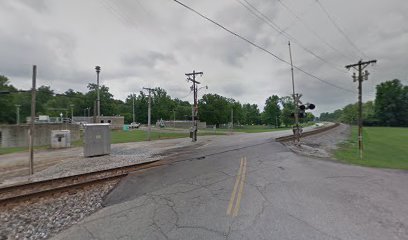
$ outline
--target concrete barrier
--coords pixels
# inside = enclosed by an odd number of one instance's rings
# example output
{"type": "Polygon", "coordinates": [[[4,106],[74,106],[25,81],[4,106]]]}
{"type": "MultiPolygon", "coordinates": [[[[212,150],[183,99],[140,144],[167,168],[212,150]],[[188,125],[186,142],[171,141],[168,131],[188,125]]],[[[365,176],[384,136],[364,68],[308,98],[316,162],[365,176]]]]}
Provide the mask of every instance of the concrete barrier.
{"type": "MultiPolygon", "coordinates": [[[[76,141],[80,139],[80,126],[75,124],[57,123],[46,123],[42,124],[35,124],[34,146],[45,146],[51,144],[51,130],[69,130],[71,134],[71,141],[76,141]]],[[[28,124],[22,124],[20,125],[0,125],[1,145],[2,148],[11,147],[28,147],[28,131],[30,127],[28,124]]]]}

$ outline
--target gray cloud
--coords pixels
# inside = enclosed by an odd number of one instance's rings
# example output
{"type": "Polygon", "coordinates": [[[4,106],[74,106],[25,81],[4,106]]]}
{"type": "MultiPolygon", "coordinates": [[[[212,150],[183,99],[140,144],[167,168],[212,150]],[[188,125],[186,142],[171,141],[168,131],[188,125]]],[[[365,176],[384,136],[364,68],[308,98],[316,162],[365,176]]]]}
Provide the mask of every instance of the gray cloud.
{"type": "Polygon", "coordinates": [[[145,51],[147,52],[138,53],[134,53],[125,55],[122,59],[122,63],[125,65],[140,66],[145,67],[152,68],[156,67],[159,62],[161,62],[172,65],[177,64],[175,57],[171,54],[162,53],[153,51],[145,51]]]}
{"type": "MultiPolygon", "coordinates": [[[[32,64],[38,65],[40,84],[46,84],[61,91],[71,88],[84,91],[88,83],[95,81],[94,65],[102,66],[101,81],[109,87],[115,97],[123,99],[131,92],[138,92],[143,86],[164,88],[174,97],[184,97],[188,100],[189,85],[185,80],[184,73],[194,70],[204,71],[202,83],[209,86],[209,91],[233,98],[243,103],[248,102],[258,104],[262,110],[266,97],[275,94],[282,96],[291,94],[290,67],[183,8],[172,1],[165,0],[149,1],[114,0],[70,1],[48,1],[8,0],[0,10],[0,73],[9,77],[14,85],[23,88],[29,86],[32,64]]],[[[364,100],[371,100],[375,93],[375,84],[394,78],[408,79],[408,24],[408,3],[404,0],[379,1],[365,0],[356,2],[352,0],[323,2],[336,21],[361,50],[371,58],[378,60],[378,65],[367,68],[371,73],[369,81],[364,82],[364,100]]],[[[303,45],[331,64],[326,64],[302,49],[296,42],[292,41],[294,64],[329,82],[354,91],[357,87],[343,66],[359,61],[360,55],[333,26],[314,0],[284,1],[288,6],[325,40],[341,51],[337,52],[328,47],[308,30],[301,21],[294,19],[289,12],[276,1],[247,0],[303,45]]],[[[285,60],[289,60],[287,39],[250,13],[236,1],[196,1],[184,1],[192,7],[234,31],[264,47],[285,60]]],[[[332,87],[295,70],[296,89],[303,94],[304,101],[316,103],[317,107],[315,113],[330,111],[356,101],[357,95],[332,87]]]]}

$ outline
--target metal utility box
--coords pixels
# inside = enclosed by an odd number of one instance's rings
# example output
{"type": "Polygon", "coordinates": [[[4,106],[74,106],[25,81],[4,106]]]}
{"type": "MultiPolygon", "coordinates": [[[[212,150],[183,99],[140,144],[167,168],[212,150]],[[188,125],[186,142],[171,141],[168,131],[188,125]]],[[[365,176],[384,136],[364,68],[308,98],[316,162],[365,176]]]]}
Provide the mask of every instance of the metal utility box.
{"type": "Polygon", "coordinates": [[[87,157],[97,156],[110,154],[111,150],[111,141],[110,124],[84,124],[84,156],[87,157]]]}
{"type": "Polygon", "coordinates": [[[70,147],[71,140],[70,131],[71,130],[51,130],[51,148],[66,148],[70,147]]]}

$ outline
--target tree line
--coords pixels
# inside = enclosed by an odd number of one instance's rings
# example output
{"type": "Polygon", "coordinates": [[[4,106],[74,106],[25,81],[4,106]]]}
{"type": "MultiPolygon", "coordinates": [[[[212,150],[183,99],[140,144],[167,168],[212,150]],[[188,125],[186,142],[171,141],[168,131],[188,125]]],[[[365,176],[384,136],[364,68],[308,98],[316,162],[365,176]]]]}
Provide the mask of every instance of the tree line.
{"type": "MultiPolygon", "coordinates": [[[[381,83],[376,86],[376,96],[374,101],[369,101],[363,104],[363,110],[362,114],[363,118],[363,124],[369,126],[408,126],[408,86],[404,86],[397,78],[393,80],[381,83]]],[[[358,118],[358,103],[350,104],[341,109],[338,109],[331,113],[326,112],[321,114],[319,118],[322,121],[332,121],[341,122],[349,124],[357,124],[358,118]]]]}
{"type": "MultiPolygon", "coordinates": [[[[262,124],[266,125],[279,126],[283,125],[288,126],[292,125],[294,120],[291,116],[294,108],[294,104],[292,98],[288,96],[280,97],[276,95],[271,96],[266,99],[263,111],[261,112],[257,104],[246,103],[242,104],[234,99],[215,94],[210,93],[204,95],[198,101],[198,113],[200,121],[204,121],[211,125],[218,125],[230,123],[232,116],[234,124],[251,125],[257,125],[262,124]]],[[[60,94],[58,94],[48,86],[41,86],[37,88],[36,101],[36,116],[43,115],[47,115],[51,117],[59,117],[61,113],[66,117],[71,117],[71,107],[75,116],[93,116],[97,85],[90,82],[87,87],[88,91],[84,93],[70,89],[60,94]]],[[[147,123],[148,101],[148,94],[142,91],[136,94],[129,94],[124,101],[115,99],[106,86],[102,85],[100,88],[100,95],[101,115],[108,116],[124,116],[126,124],[133,121],[133,110],[132,108],[134,100],[135,122],[147,123]]],[[[0,94],[0,123],[7,123],[12,124],[16,123],[16,105],[20,105],[20,121],[24,122],[26,117],[30,116],[31,106],[31,92],[26,92],[18,91],[9,81],[7,77],[0,75],[0,91],[7,91],[11,94],[0,94]]],[[[175,98],[173,99],[163,88],[155,88],[152,94],[152,122],[162,119],[165,120],[190,120],[192,113],[192,105],[186,100],[175,98]]],[[[306,118],[301,121],[310,121],[314,119],[313,114],[308,113],[306,118]]]]}

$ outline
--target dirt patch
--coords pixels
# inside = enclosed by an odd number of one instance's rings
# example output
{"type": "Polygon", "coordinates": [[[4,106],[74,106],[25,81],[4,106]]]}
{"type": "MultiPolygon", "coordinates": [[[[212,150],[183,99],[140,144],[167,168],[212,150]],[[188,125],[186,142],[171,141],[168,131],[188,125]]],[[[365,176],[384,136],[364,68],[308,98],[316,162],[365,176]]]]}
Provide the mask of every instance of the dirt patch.
{"type": "Polygon", "coordinates": [[[332,156],[333,150],[337,149],[337,145],[342,142],[348,139],[351,133],[351,129],[349,125],[341,124],[337,127],[332,129],[315,135],[309,136],[302,138],[300,144],[296,145],[291,141],[282,143],[290,149],[295,152],[303,155],[316,157],[323,158],[331,158],[332,156]]]}

